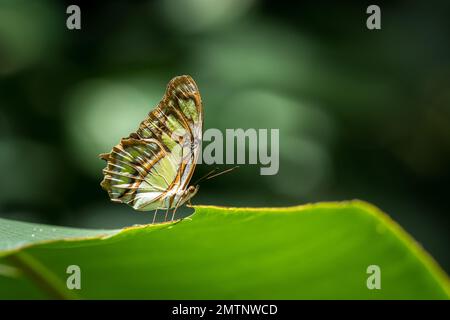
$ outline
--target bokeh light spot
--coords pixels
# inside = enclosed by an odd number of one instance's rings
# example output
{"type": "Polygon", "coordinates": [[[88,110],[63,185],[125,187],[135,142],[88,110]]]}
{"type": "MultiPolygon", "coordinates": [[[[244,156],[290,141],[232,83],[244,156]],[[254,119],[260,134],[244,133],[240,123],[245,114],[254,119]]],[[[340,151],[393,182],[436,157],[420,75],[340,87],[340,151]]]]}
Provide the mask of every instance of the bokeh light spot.
{"type": "Polygon", "coordinates": [[[103,80],[90,80],[76,87],[68,97],[66,105],[68,138],[68,148],[78,163],[89,173],[96,176],[101,176],[101,169],[105,164],[97,158],[99,153],[109,152],[113,146],[119,143],[122,137],[126,137],[138,128],[139,124],[155,106],[162,95],[158,97],[152,97],[131,86],[122,83],[103,80]]]}

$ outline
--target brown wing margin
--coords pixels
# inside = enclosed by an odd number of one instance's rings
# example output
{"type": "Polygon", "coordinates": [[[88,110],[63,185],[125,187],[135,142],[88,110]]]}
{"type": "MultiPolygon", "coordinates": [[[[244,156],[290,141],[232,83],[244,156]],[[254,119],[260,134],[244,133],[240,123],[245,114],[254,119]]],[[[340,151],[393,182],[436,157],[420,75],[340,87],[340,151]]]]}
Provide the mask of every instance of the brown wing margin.
{"type": "Polygon", "coordinates": [[[193,135],[192,130],[196,124],[193,120],[186,117],[179,104],[180,100],[186,100],[190,99],[194,100],[196,108],[198,114],[202,117],[202,107],[201,98],[197,86],[192,78],[186,74],[172,79],[167,86],[166,91],[162,99],[154,110],[149,113],[146,119],[142,121],[136,133],[131,134],[141,138],[154,138],[158,140],[161,140],[162,135],[167,134],[167,136],[172,137],[173,132],[167,124],[170,116],[173,116],[192,137],[193,135]]]}

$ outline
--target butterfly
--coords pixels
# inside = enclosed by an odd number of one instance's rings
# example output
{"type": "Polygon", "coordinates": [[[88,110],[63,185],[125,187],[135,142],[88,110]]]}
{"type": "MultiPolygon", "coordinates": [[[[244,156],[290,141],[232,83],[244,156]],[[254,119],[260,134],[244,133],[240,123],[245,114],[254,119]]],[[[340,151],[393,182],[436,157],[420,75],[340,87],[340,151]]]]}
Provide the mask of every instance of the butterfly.
{"type": "Polygon", "coordinates": [[[202,141],[203,111],[201,97],[195,81],[188,75],[174,77],[168,84],[166,91],[162,99],[159,103],[140,124],[136,132],[131,133],[127,138],[122,138],[119,144],[113,147],[111,152],[100,154],[99,157],[107,162],[106,166],[103,170],[104,177],[101,183],[101,187],[108,192],[110,199],[114,202],[127,204],[139,211],[148,211],[155,210],[153,221],[154,223],[157,211],[161,209],[166,211],[164,222],[166,221],[169,209],[173,209],[172,220],[178,207],[189,201],[198,192],[198,186],[189,185],[198,159],[202,141]]]}

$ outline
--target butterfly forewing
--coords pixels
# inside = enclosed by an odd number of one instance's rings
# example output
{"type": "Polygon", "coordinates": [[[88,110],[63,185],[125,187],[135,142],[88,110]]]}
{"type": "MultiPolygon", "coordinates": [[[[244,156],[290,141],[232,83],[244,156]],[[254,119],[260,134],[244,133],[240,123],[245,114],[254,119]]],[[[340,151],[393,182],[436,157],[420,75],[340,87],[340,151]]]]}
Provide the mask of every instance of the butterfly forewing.
{"type": "Polygon", "coordinates": [[[203,113],[201,99],[197,86],[191,76],[181,76],[173,79],[169,82],[164,96],[156,108],[149,113],[147,118],[142,121],[137,131],[126,138],[122,139],[120,143],[114,147],[110,153],[100,155],[101,158],[107,161],[107,167],[103,170],[104,178],[101,185],[108,193],[112,201],[128,204],[137,210],[169,209],[177,206],[181,195],[187,187],[193,173],[198,158],[202,133],[203,113]]]}

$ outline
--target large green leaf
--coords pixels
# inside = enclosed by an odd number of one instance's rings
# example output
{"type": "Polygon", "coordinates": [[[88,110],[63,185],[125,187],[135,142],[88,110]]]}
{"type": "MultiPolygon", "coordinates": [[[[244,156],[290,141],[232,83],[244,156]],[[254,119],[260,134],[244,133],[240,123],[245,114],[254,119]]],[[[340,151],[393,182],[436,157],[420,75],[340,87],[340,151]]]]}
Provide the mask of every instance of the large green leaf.
{"type": "Polygon", "coordinates": [[[0,298],[42,298],[51,297],[74,298],[217,299],[316,299],[448,299],[450,295],[448,278],[427,253],[395,223],[371,205],[358,201],[338,203],[324,203],[286,208],[262,209],[196,206],[194,215],[179,222],[128,228],[121,231],[85,230],[44,226],[0,220],[0,251],[3,256],[0,262],[0,298]],[[81,269],[81,290],[68,291],[65,287],[68,265],[78,265],[81,269]],[[381,290],[369,290],[366,286],[368,265],[378,265],[381,270],[381,290]]]}

